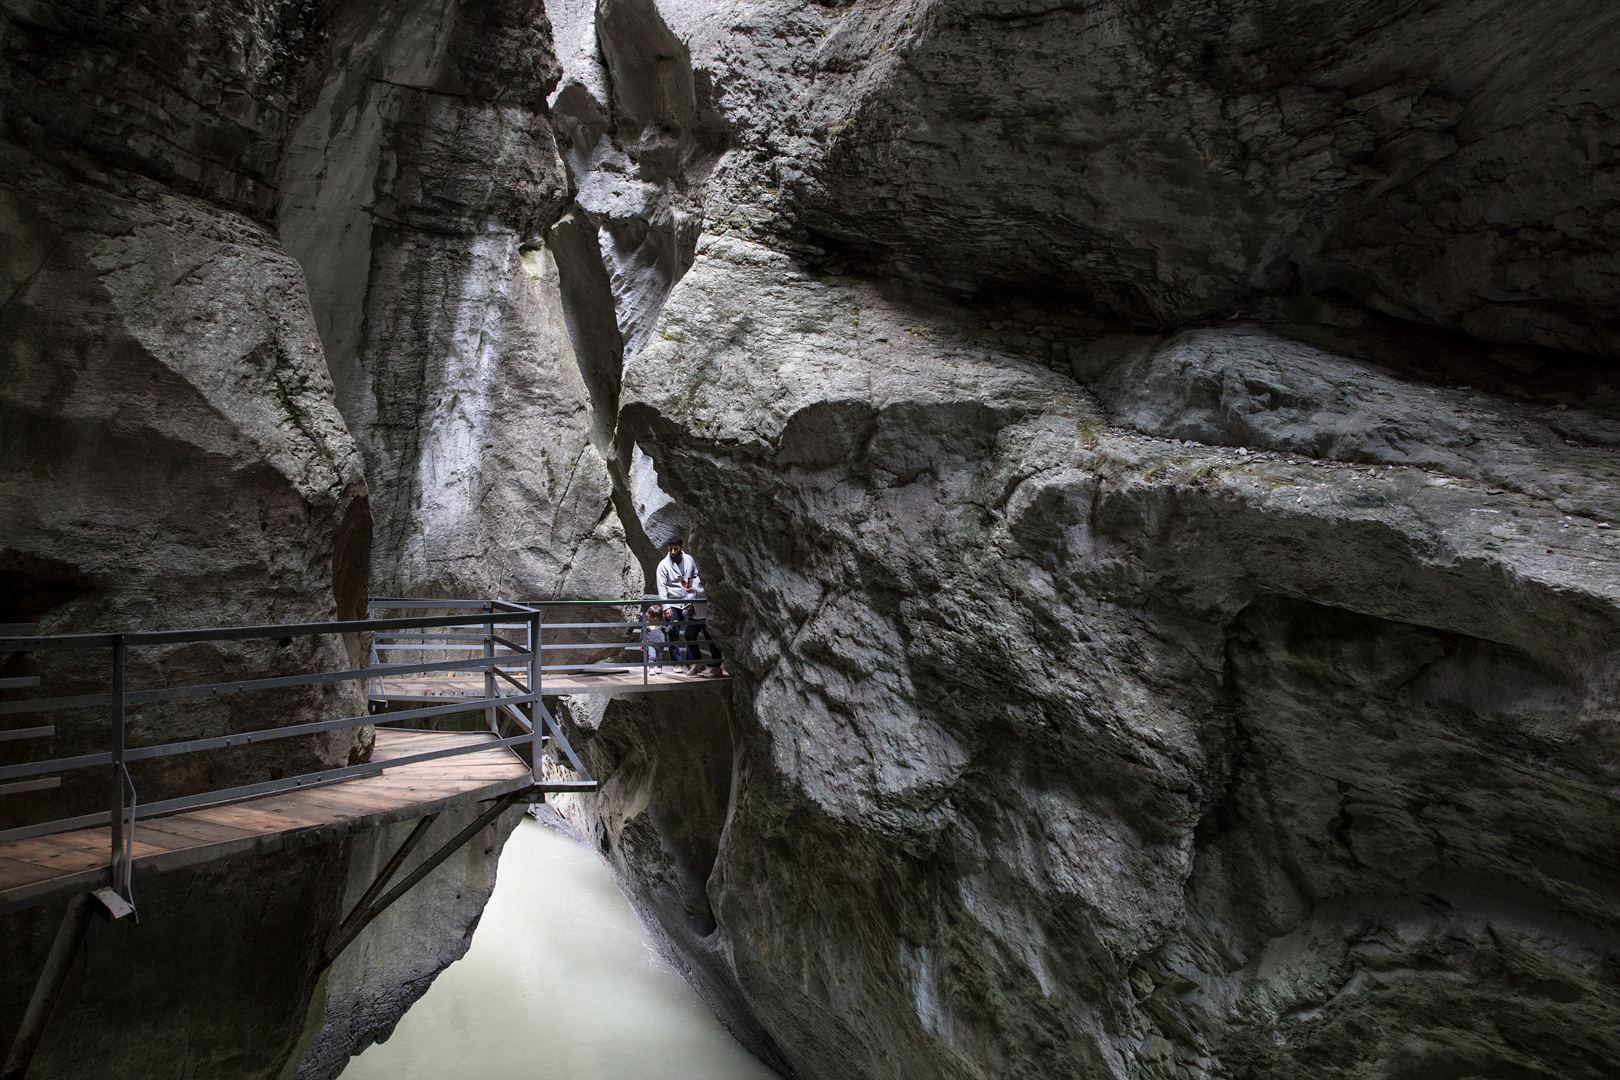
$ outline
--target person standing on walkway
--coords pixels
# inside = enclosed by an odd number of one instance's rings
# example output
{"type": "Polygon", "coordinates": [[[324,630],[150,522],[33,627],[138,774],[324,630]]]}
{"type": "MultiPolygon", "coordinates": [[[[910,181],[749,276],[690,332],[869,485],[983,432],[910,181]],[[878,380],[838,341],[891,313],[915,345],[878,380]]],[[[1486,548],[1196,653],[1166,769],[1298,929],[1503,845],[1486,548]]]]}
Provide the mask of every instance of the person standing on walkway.
{"type": "Polygon", "coordinates": [[[688,590],[693,601],[687,610],[689,615],[684,632],[685,641],[694,642],[689,648],[690,659],[695,662],[703,660],[703,647],[695,642],[700,638],[710,642],[709,650],[712,655],[713,663],[702,668],[697,674],[716,678],[724,677],[721,652],[706,629],[707,604],[705,591],[700,577],[694,577],[688,590]]]}
{"type": "MultiPolygon", "coordinates": [[[[656,575],[659,599],[675,603],[676,621],[669,631],[669,640],[679,640],[683,635],[690,614],[686,604],[691,598],[694,581],[697,577],[697,568],[691,556],[684,553],[682,538],[677,536],[670,540],[668,558],[659,562],[656,575]]],[[[689,648],[684,655],[680,648],[672,648],[672,658],[677,664],[688,663],[696,646],[689,648]]]]}

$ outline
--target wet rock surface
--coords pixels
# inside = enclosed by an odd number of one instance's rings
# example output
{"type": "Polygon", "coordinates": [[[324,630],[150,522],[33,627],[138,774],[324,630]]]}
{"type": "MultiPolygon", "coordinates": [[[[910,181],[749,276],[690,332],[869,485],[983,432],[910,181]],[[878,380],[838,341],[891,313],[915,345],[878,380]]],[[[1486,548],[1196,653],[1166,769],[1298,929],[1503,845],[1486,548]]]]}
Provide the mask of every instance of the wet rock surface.
{"type": "Polygon", "coordinates": [[[538,0],[496,4],[432,3],[343,5],[330,20],[326,50],[330,59],[308,112],[289,139],[278,209],[280,234],[308,276],[314,309],[343,414],[363,453],[379,528],[373,586],[376,594],[528,598],[618,594],[627,566],[622,533],[603,511],[612,491],[597,412],[605,409],[611,431],[612,402],[592,402],[590,378],[575,357],[554,248],[544,241],[569,200],[545,101],[559,74],[545,10],[538,0]]]}
{"type": "MultiPolygon", "coordinates": [[[[0,327],[6,331],[0,568],[9,615],[60,630],[357,615],[370,592],[580,597],[634,592],[672,531],[689,536],[735,676],[728,702],[713,692],[558,706],[604,790],[557,806],[603,854],[672,959],[745,1046],[797,1077],[1602,1077],[1620,1062],[1616,826],[1617,442],[1615,25],[1620,14],[1580,0],[1359,0],[1327,7],[1242,0],[1031,5],[994,0],[716,5],[653,0],[198,5],[7,4],[0,11],[0,327]]],[[[301,855],[280,880],[249,859],[153,885],[167,920],[205,922],[177,989],[151,956],[92,948],[69,1015],[132,1017],[95,965],[115,964],[165,1003],[137,1058],[118,1058],[116,1026],[44,1051],[51,1075],[317,1076],[384,1031],[464,939],[494,857],[471,854],[436,931],[405,917],[328,984],[323,1030],[310,1028],[314,956],[363,864],[330,846],[301,855]]],[[[7,971],[33,968],[54,925],[47,909],[9,919],[7,971]]],[[[179,679],[254,656],[157,657],[144,675],[179,679]]],[[[309,760],[346,760],[364,746],[336,740],[303,747],[309,760]]],[[[347,663],[337,643],[270,664],[347,663]]],[[[284,703],[289,715],[345,707],[334,695],[284,703]]],[[[212,711],[198,731],[262,719],[212,711]]],[[[29,987],[4,981],[8,1018],[29,987]]]]}
{"type": "MultiPolygon", "coordinates": [[[[558,712],[571,741],[602,788],[595,795],[553,796],[541,810],[541,819],[595,849],[608,863],[655,945],[742,1045],[773,1068],[790,1075],[793,1067],[737,986],[728,955],[728,940],[719,930],[708,887],[727,826],[733,782],[735,720],[725,691],[700,687],[689,691],[652,694],[636,699],[575,696],[559,700],[558,712]]],[[[557,767],[557,776],[572,775],[557,767]]]]}
{"type": "Polygon", "coordinates": [[[1615,1005],[1612,731],[1616,577],[1606,391],[1563,408],[1439,387],[1251,325],[1096,341],[1075,379],[999,345],[1006,335],[966,310],[889,285],[812,274],[759,245],[711,240],[664,309],[660,335],[626,373],[626,409],[665,486],[715,540],[708,557],[746,717],[731,815],[708,891],[739,988],[800,1074],[1204,1075],[1604,1075],[1617,1053],[1604,1034],[1615,1005]],[[1570,419],[1591,441],[1522,437],[1542,410],[1570,419]]]}

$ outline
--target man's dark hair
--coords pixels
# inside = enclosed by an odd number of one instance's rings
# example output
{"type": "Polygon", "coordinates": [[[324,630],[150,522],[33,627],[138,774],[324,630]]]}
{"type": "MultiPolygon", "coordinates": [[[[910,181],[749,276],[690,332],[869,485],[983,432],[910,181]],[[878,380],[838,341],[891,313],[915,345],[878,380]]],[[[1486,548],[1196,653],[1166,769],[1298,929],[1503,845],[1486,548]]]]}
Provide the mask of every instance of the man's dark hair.
{"type": "Polygon", "coordinates": [[[680,546],[684,547],[682,538],[678,537],[673,537],[668,541],[667,546],[670,547],[680,546]]]}

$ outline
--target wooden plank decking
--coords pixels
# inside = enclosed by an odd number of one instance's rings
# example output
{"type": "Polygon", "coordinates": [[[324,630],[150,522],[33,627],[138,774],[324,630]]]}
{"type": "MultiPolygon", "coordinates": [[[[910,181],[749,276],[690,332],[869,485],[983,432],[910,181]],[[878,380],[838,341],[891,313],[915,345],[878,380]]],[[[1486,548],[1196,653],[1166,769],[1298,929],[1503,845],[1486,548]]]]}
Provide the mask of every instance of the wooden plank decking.
{"type": "MultiPolygon", "coordinates": [[[[730,678],[677,674],[673,665],[666,664],[662,675],[649,675],[644,686],[642,669],[637,663],[602,673],[559,673],[545,676],[541,683],[542,695],[641,693],[729,685],[730,678]]],[[[470,674],[456,672],[442,675],[432,674],[387,678],[380,694],[368,683],[368,690],[371,700],[416,703],[439,703],[448,697],[483,697],[485,684],[482,672],[470,674]]],[[[498,680],[498,693],[513,693],[511,686],[503,680],[498,680]]]]}
{"type": "MultiPolygon", "coordinates": [[[[386,769],[379,775],[140,820],[134,830],[133,880],[138,891],[142,873],[162,872],[241,854],[301,847],[371,828],[497,797],[530,785],[530,768],[508,748],[497,748],[386,769]]],[[[0,914],[107,884],[110,840],[107,826],[0,844],[0,914]]],[[[431,732],[377,728],[373,763],[495,739],[490,733],[431,732]]]]}

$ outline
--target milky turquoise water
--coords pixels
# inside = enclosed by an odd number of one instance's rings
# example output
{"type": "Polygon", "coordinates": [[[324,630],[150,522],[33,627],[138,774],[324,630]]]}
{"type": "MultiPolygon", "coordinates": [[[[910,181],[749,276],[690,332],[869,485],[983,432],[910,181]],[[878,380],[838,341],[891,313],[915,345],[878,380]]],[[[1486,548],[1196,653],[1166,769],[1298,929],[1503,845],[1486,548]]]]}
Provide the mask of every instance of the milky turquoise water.
{"type": "Polygon", "coordinates": [[[777,1080],[777,1076],[736,1044],[670,966],[658,958],[608,871],[591,851],[526,818],[504,848],[495,889],[466,956],[445,970],[400,1022],[392,1038],[353,1059],[342,1080],[777,1080]]]}

